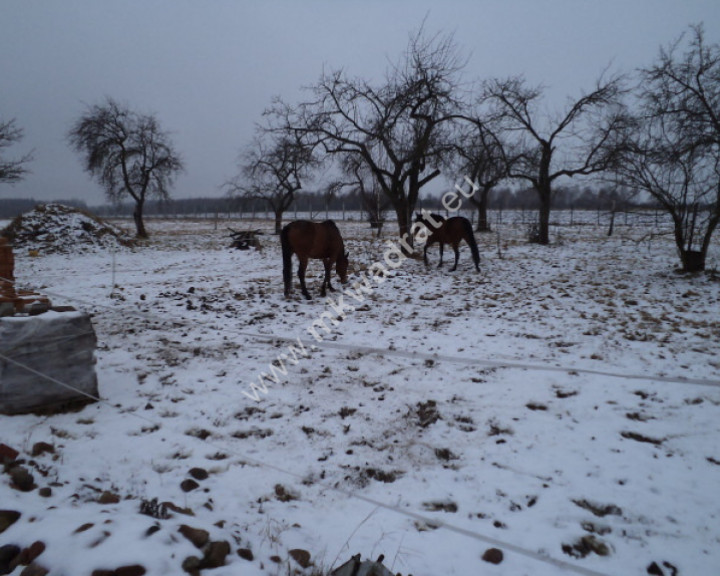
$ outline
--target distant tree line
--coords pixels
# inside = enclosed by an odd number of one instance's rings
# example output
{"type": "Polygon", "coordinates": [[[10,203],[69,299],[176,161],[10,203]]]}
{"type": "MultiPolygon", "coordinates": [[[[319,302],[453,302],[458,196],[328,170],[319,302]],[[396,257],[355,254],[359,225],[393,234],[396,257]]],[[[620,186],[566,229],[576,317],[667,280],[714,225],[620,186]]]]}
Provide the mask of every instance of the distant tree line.
{"type": "MultiPolygon", "coordinates": [[[[209,215],[215,214],[249,218],[254,214],[259,218],[273,212],[262,199],[241,196],[237,197],[220,196],[216,197],[199,197],[183,199],[147,200],[143,213],[150,217],[209,215]]],[[[620,212],[641,209],[659,209],[661,205],[650,197],[644,202],[627,194],[617,193],[614,187],[591,187],[559,186],[555,192],[554,206],[558,209],[595,210],[620,212]]],[[[354,190],[341,195],[328,195],[318,191],[304,191],[297,194],[291,209],[304,213],[315,213],[321,217],[324,212],[368,212],[366,200],[359,191],[354,190]]],[[[537,195],[531,187],[515,190],[500,185],[489,193],[488,204],[497,210],[537,210],[539,206],[537,195]]],[[[87,211],[102,217],[132,217],[135,207],[131,202],[96,205],[89,205],[83,200],[69,199],[52,201],[87,211]]],[[[0,201],[0,218],[10,219],[45,202],[26,198],[9,198],[0,201]]],[[[431,210],[444,210],[440,195],[422,197],[419,207],[431,210]]]]}
{"type": "MultiPolygon", "coordinates": [[[[5,198],[0,200],[0,218],[5,219],[11,219],[21,214],[29,211],[38,205],[49,203],[46,201],[39,201],[32,198],[5,198]]],[[[85,201],[74,199],[68,199],[66,200],[53,200],[52,202],[69,206],[88,211],[91,211],[85,201]]]]}

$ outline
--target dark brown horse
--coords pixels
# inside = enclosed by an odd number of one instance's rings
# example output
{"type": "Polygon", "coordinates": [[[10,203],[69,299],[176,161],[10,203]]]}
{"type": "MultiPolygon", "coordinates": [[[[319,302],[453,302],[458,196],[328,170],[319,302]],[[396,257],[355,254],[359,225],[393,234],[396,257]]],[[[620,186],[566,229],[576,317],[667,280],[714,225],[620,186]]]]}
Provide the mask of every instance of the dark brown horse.
{"type": "Polygon", "coordinates": [[[440,261],[438,267],[442,266],[444,244],[450,244],[454,250],[455,260],[454,265],[451,271],[456,271],[459,255],[459,243],[465,239],[471,250],[473,260],[477,271],[479,271],[480,256],[470,221],[466,217],[456,216],[446,219],[438,214],[430,214],[429,218],[421,213],[416,213],[416,222],[421,222],[431,231],[424,247],[424,263],[428,265],[427,250],[433,244],[438,242],[440,249],[440,261]]]}
{"type": "Polygon", "coordinates": [[[325,271],[321,292],[322,297],[326,295],[326,287],[333,291],[330,278],[333,264],[336,264],[336,272],[342,284],[347,283],[348,255],[344,248],[344,243],[341,235],[335,223],[330,220],[319,223],[303,220],[299,220],[286,224],[280,234],[283,259],[283,273],[285,297],[289,297],[292,287],[292,255],[296,254],[299,260],[298,275],[303,295],[307,300],[311,298],[306,288],[305,281],[305,274],[309,259],[322,259],[325,271]]]}

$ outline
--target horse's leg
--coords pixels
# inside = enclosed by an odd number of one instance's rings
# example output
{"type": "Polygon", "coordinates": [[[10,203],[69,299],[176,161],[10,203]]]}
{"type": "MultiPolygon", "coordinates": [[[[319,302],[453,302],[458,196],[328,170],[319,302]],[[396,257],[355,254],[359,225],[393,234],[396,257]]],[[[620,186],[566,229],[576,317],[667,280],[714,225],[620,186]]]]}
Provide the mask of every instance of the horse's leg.
{"type": "Polygon", "coordinates": [[[440,260],[438,266],[439,269],[442,265],[443,257],[444,244],[441,240],[438,244],[439,244],[439,248],[440,260]]]}
{"type": "Polygon", "coordinates": [[[305,282],[305,275],[308,263],[308,257],[300,257],[299,260],[298,275],[301,287],[302,294],[304,295],[306,299],[310,300],[311,298],[307,290],[305,282]]]}
{"type": "Polygon", "coordinates": [[[289,298],[292,291],[292,262],[288,263],[288,262],[284,260],[283,269],[284,293],[285,299],[289,298]]]}
{"type": "Polygon", "coordinates": [[[451,271],[455,271],[457,267],[459,256],[459,243],[455,241],[452,245],[454,251],[455,259],[454,265],[451,271]]]}
{"type": "Polygon", "coordinates": [[[424,246],[424,252],[423,256],[424,258],[424,262],[426,266],[429,265],[427,254],[428,248],[437,240],[433,237],[432,233],[427,240],[424,246]]]}
{"type": "Polygon", "coordinates": [[[329,258],[325,268],[326,274],[327,284],[327,288],[334,293],[335,289],[331,284],[332,275],[332,271],[333,263],[337,260],[334,258],[329,258]]]}
{"type": "Polygon", "coordinates": [[[331,276],[332,260],[329,258],[323,258],[324,270],[324,277],[321,290],[321,296],[324,297],[326,296],[326,285],[331,291],[335,291],[334,290],[331,285],[331,276]]]}
{"type": "Polygon", "coordinates": [[[428,260],[427,253],[429,242],[426,242],[425,246],[424,247],[424,255],[423,253],[424,262],[426,266],[429,264],[428,260]]]}

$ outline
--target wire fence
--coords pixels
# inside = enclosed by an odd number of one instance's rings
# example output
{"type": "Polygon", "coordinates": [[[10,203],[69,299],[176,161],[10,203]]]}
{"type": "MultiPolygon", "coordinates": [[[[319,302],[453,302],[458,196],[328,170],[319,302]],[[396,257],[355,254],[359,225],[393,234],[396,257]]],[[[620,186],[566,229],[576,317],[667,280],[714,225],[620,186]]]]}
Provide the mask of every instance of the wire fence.
{"type": "MultiPolygon", "coordinates": [[[[673,224],[670,216],[661,210],[627,211],[587,210],[578,210],[564,209],[551,212],[549,225],[566,227],[595,225],[608,227],[612,221],[615,226],[667,228],[673,224]]],[[[274,214],[269,210],[259,209],[240,211],[220,211],[170,212],[145,216],[150,222],[154,219],[223,221],[246,220],[274,220],[274,214]]],[[[300,219],[319,220],[330,219],[338,221],[358,222],[371,221],[370,215],[365,211],[323,208],[313,209],[299,207],[288,210],[283,215],[283,221],[300,219]]],[[[491,209],[487,211],[487,221],[489,225],[530,225],[537,222],[537,210],[510,209],[504,210],[491,209]]],[[[466,217],[474,226],[478,219],[478,211],[470,208],[463,208],[451,213],[466,217]]],[[[383,214],[383,221],[388,223],[397,222],[397,216],[392,210],[383,214]]],[[[109,213],[106,218],[131,221],[132,217],[125,214],[109,213]]],[[[427,210],[447,216],[451,215],[448,210],[434,208],[427,210]]],[[[417,211],[422,210],[423,206],[418,206],[417,211]]]]}

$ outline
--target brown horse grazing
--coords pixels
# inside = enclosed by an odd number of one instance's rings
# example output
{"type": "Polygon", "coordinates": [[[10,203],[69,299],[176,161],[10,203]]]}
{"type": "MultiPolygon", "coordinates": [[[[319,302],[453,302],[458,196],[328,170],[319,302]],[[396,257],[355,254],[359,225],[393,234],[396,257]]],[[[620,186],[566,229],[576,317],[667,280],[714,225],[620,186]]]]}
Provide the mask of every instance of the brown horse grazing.
{"type": "Polygon", "coordinates": [[[330,278],[333,264],[336,264],[336,272],[342,284],[347,284],[348,255],[345,251],[342,237],[335,223],[330,220],[319,223],[303,220],[299,220],[286,224],[280,234],[283,259],[283,273],[285,297],[289,297],[292,287],[292,255],[296,254],[299,260],[298,275],[303,295],[307,300],[311,299],[305,284],[305,273],[309,259],[322,259],[325,271],[321,292],[322,297],[326,295],[326,287],[333,291],[330,278]]]}
{"type": "Polygon", "coordinates": [[[430,218],[426,218],[422,213],[416,213],[416,222],[421,222],[431,231],[424,247],[424,263],[428,265],[427,251],[428,247],[435,243],[439,243],[440,251],[440,261],[438,267],[442,266],[444,244],[450,244],[454,250],[455,260],[454,265],[451,271],[456,271],[459,255],[459,244],[463,239],[469,245],[476,270],[480,271],[479,266],[480,258],[478,248],[470,222],[467,218],[460,216],[451,217],[447,219],[438,214],[430,214],[430,218]]]}

